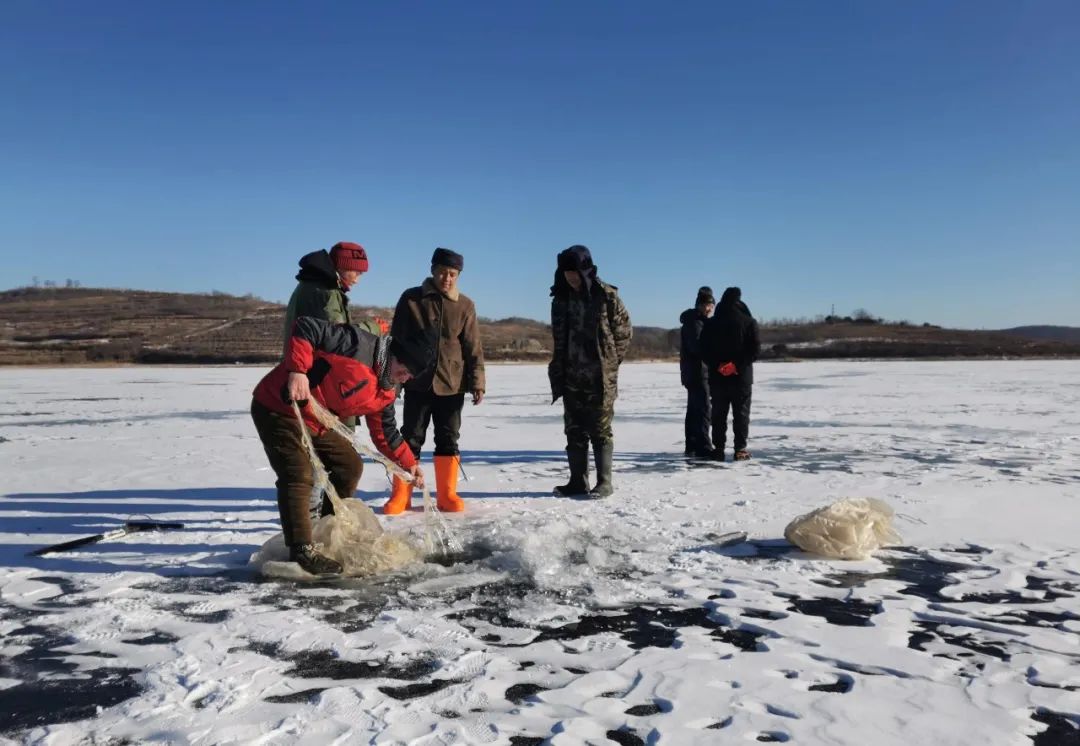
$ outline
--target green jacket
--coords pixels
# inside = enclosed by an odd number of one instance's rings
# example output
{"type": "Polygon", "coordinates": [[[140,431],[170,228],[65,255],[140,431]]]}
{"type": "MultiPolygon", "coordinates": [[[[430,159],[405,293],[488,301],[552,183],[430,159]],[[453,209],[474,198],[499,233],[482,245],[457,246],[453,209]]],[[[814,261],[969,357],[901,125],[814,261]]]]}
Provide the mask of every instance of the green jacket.
{"type": "Polygon", "coordinates": [[[353,320],[346,291],[340,286],[337,273],[327,251],[321,250],[304,256],[300,261],[301,269],[296,278],[298,283],[287,305],[283,337],[286,345],[292,332],[293,325],[298,317],[307,316],[328,321],[332,323],[353,324],[370,333],[381,337],[387,331],[374,319],[353,320]]]}

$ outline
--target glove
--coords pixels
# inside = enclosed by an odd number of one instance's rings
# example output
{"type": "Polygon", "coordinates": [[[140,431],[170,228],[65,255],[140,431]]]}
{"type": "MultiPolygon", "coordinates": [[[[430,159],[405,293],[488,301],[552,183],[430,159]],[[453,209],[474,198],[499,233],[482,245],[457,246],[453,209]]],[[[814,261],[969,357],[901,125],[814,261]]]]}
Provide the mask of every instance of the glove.
{"type": "Polygon", "coordinates": [[[718,371],[721,376],[728,377],[733,376],[738,374],[737,368],[733,362],[728,362],[719,366],[718,371]]]}

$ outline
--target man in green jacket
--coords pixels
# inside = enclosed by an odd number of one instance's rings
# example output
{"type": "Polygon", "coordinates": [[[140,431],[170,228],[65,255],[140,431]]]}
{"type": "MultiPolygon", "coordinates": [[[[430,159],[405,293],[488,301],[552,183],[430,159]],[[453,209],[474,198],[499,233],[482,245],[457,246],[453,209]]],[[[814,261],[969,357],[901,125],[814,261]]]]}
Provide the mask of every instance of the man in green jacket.
{"type": "MultiPolygon", "coordinates": [[[[300,270],[296,277],[298,283],[290,298],[286,312],[284,338],[286,344],[291,336],[296,317],[307,316],[341,324],[353,323],[350,314],[347,294],[369,267],[368,257],[363,247],[358,244],[349,242],[338,242],[329,251],[321,250],[306,254],[299,262],[300,270]]],[[[360,325],[367,331],[377,334],[386,332],[375,322],[369,321],[360,325]]]]}
{"type": "MultiPolygon", "coordinates": [[[[283,339],[283,349],[287,349],[296,319],[305,316],[340,324],[356,323],[363,330],[376,335],[386,334],[386,323],[368,319],[352,321],[347,294],[369,267],[368,257],[364,248],[360,244],[349,242],[337,242],[329,251],[323,250],[314,251],[302,257],[299,262],[300,271],[296,276],[298,283],[291,296],[286,311],[283,339]]],[[[342,420],[349,428],[355,427],[355,417],[347,417],[342,420]]],[[[329,500],[323,500],[323,506],[330,505],[329,500]]]]}

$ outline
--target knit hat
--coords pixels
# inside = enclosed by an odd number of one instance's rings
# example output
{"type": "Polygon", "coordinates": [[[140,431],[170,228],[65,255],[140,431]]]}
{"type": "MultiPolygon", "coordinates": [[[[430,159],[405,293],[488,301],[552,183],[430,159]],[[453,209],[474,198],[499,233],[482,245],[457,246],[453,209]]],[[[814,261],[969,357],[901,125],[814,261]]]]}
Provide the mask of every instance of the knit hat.
{"type": "Polygon", "coordinates": [[[437,354],[431,332],[419,332],[409,337],[392,337],[390,343],[390,354],[407,368],[414,377],[419,377],[435,365],[437,354]]]}
{"type": "Polygon", "coordinates": [[[330,249],[330,255],[338,272],[350,271],[367,272],[369,265],[367,256],[363,247],[358,244],[349,242],[338,242],[330,249]]]}
{"type": "Polygon", "coordinates": [[[462,272],[463,266],[464,261],[462,255],[449,249],[443,248],[437,248],[432,255],[431,263],[434,267],[436,265],[445,266],[462,272]]]}
{"type": "Polygon", "coordinates": [[[707,286],[703,286],[698,289],[695,302],[695,306],[707,303],[715,304],[715,298],[712,289],[707,286]]]}

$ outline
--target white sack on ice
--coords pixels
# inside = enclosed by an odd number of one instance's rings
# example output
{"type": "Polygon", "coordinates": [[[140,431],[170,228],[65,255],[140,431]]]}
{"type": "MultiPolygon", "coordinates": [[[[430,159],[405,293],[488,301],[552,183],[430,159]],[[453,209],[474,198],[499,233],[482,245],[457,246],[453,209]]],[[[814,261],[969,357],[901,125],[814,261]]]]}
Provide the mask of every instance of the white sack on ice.
{"type": "Polygon", "coordinates": [[[841,500],[798,517],[785,528],[784,535],[787,540],[807,552],[837,559],[867,559],[876,549],[900,543],[901,538],[892,527],[893,511],[885,502],[872,498],[850,498],[841,500]]]}

